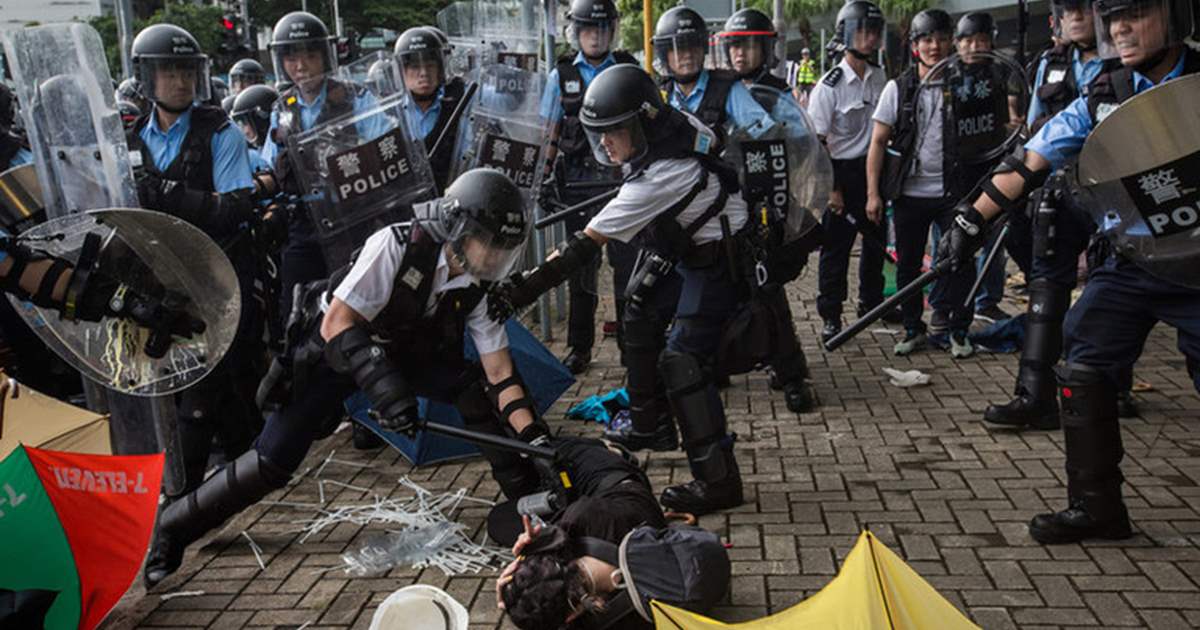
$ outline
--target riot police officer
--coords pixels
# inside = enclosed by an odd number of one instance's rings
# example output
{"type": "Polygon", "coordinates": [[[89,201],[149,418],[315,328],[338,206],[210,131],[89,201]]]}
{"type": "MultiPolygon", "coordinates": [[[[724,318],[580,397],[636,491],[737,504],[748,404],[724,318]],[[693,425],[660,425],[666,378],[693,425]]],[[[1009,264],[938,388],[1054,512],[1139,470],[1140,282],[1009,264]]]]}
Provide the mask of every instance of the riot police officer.
{"type": "MultiPolygon", "coordinates": [[[[725,22],[724,30],[717,35],[718,62],[724,67],[734,71],[745,85],[763,85],[791,96],[791,91],[785,81],[771,74],[770,69],[776,65],[775,46],[777,38],[773,23],[763,12],[747,7],[735,13],[725,22]]],[[[794,327],[788,327],[779,345],[787,347],[771,365],[772,387],[783,390],[788,409],[798,414],[811,410],[814,401],[811,389],[807,382],[809,371],[803,349],[796,338],[794,327]]],[[[807,243],[797,257],[804,260],[820,246],[820,229],[811,231],[804,237],[807,243]]],[[[783,292],[778,292],[779,308],[790,313],[790,307],[783,292]]]]}
{"type": "MultiPolygon", "coordinates": [[[[699,120],[664,103],[652,79],[635,65],[619,64],[600,72],[586,90],[580,116],[597,162],[621,167],[626,176],[617,196],[546,263],[499,288],[506,299],[492,302],[498,306],[524,307],[595,258],[601,244],[611,239],[637,242],[641,248],[630,289],[624,322],[632,427],[621,435],[605,434],[630,449],[673,450],[679,443],[671,412],[678,418],[694,481],[664,489],[660,502],[669,509],[698,515],[742,504],[742,485],[720,397],[713,376],[715,355],[726,323],[747,294],[747,286],[735,274],[724,253],[739,246],[738,232],[748,223],[746,204],[737,193],[737,175],[711,153],[716,145],[715,134],[699,120]],[[664,334],[670,324],[671,331],[664,345],[664,334]]],[[[498,309],[494,317],[505,319],[512,309],[498,309]]]]}
{"type": "Polygon", "coordinates": [[[449,177],[454,144],[460,121],[451,117],[464,95],[465,85],[461,77],[447,78],[444,45],[436,33],[427,27],[414,27],[405,31],[396,41],[394,52],[399,64],[404,84],[415,106],[405,110],[413,137],[423,139],[438,190],[443,190],[449,177]],[[436,140],[444,134],[447,139],[434,152],[436,140]]]}
{"type": "MultiPolygon", "coordinates": [[[[990,405],[984,412],[985,421],[998,425],[1039,429],[1058,429],[1059,417],[1055,383],[1052,368],[1059,358],[1062,347],[1062,322],[1070,305],[1070,294],[1077,281],[1078,257],[1086,248],[1096,226],[1087,212],[1062,193],[1063,183],[1055,177],[1037,196],[1034,217],[1035,243],[1030,277],[1025,339],[1013,399],[1006,404],[990,405]],[[1043,195],[1048,195],[1046,209],[1054,212],[1036,213],[1043,195]]],[[[1074,102],[1101,71],[1103,62],[1096,49],[1096,38],[1091,1],[1053,2],[1056,29],[1068,43],[1053,48],[1042,55],[1037,67],[1032,98],[1027,120],[1031,131],[1036,132],[1058,113],[1074,102]]]]}
{"type": "Polygon", "coordinates": [[[272,113],[279,96],[273,87],[266,85],[253,85],[240,92],[236,97],[230,113],[231,119],[241,127],[242,132],[254,153],[258,153],[268,138],[272,113]]]}
{"type": "MultiPolygon", "coordinates": [[[[886,235],[880,225],[866,219],[866,156],[871,137],[871,116],[887,81],[884,71],[872,64],[881,44],[885,23],[883,12],[869,0],[853,0],[839,9],[833,43],[845,53],[841,62],[824,75],[810,94],[808,110],[816,130],[829,150],[834,169],[834,187],[823,221],[824,239],[819,260],[818,311],[823,320],[822,340],[827,341],[842,329],[841,313],[848,291],[847,277],[850,253],[859,231],[876,242],[886,242],[886,235]]],[[[865,313],[883,300],[883,252],[874,247],[863,247],[859,262],[858,313],[865,313]]]]}
{"type": "Polygon", "coordinates": [[[209,376],[178,396],[178,411],[185,466],[185,491],[197,487],[203,477],[214,432],[230,456],[245,450],[261,422],[254,404],[254,383],[261,377],[261,317],[254,294],[256,255],[246,227],[255,219],[252,203],[254,187],[245,141],[220,108],[205,104],[210,86],[208,58],[202,53],[196,40],[185,30],[172,24],[157,24],[142,30],[132,43],[132,66],[151,105],[127,134],[130,151],[141,156],[137,190],[142,206],[179,216],[206,232],[225,250],[238,274],[243,294],[238,330],[229,352],[209,376]]]}
{"type": "MultiPolygon", "coordinates": [[[[333,118],[368,109],[376,102],[374,96],[361,86],[329,76],[336,68],[337,59],[328,30],[322,21],[310,13],[297,11],[284,15],[275,25],[270,46],[276,78],[291,83],[279,92],[269,130],[261,150],[262,157],[273,166],[282,190],[303,200],[303,186],[293,170],[291,161],[300,157],[287,155],[287,138],[333,118]]],[[[328,273],[309,212],[300,208],[288,216],[288,239],[281,255],[281,312],[285,317],[291,312],[293,288],[297,285],[324,278],[328,273]]],[[[357,123],[358,132],[367,139],[378,137],[387,129],[377,116],[369,116],[357,123]]]]}
{"type": "MultiPolygon", "coordinates": [[[[552,164],[556,199],[565,206],[573,205],[603,191],[621,179],[619,170],[600,165],[593,157],[579,117],[585,90],[598,73],[618,63],[637,63],[627,52],[612,50],[619,20],[618,8],[613,0],[575,0],[570,6],[568,35],[575,52],[558,58],[548,77],[541,103],[541,115],[553,126],[547,162],[552,164]]],[[[598,306],[597,277],[600,262],[599,257],[568,280],[569,311],[567,344],[571,351],[562,361],[574,375],[585,371],[590,363],[595,337],[594,317],[598,306]]],[[[623,345],[624,337],[619,325],[625,306],[625,289],[637,253],[625,243],[611,241],[606,247],[613,274],[614,301],[618,325],[618,345],[623,345]]],[[[583,229],[594,212],[582,212],[566,219],[565,226],[570,233],[583,229]]]]}
{"type": "Polygon", "coordinates": [[[229,69],[229,83],[232,94],[236,96],[249,87],[265,83],[266,76],[264,68],[256,59],[244,58],[234,63],[229,69]]]}
{"type": "MultiPolygon", "coordinates": [[[[1082,295],[1069,310],[1066,321],[1066,362],[1057,369],[1060,390],[1061,418],[1065,445],[1068,501],[1065,510],[1034,516],[1029,527],[1032,538],[1047,545],[1091,539],[1122,539],[1132,535],[1128,512],[1122,499],[1120,462],[1123,456],[1117,403],[1120,380],[1138,356],[1152,327],[1159,320],[1175,327],[1193,384],[1200,392],[1200,290],[1157,276],[1141,266],[1150,260],[1132,261],[1134,246],[1119,253],[1112,247],[1094,253],[1095,262],[1082,295]]],[[[1175,78],[1200,72],[1200,56],[1183,42],[1195,33],[1195,4],[1184,0],[1097,0],[1093,2],[1100,56],[1113,59],[1089,85],[1087,92],[1049,120],[1025,146],[1024,156],[1007,158],[983,187],[984,193],[970,205],[964,204],[953,228],[944,235],[938,252],[952,268],[969,264],[988,220],[1000,213],[1020,211],[1029,192],[1039,187],[1049,173],[1077,155],[1094,126],[1132,96],[1175,78]]],[[[1122,239],[1150,233],[1146,221],[1128,219],[1104,227],[1105,239],[1122,239]]],[[[1195,174],[1174,169],[1178,175],[1193,178],[1195,174]]]]}
{"type": "Polygon", "coordinates": [[[728,124],[747,129],[767,117],[766,113],[734,73],[726,71],[711,71],[704,67],[709,44],[709,36],[704,18],[692,8],[678,6],[668,10],[658,19],[653,40],[656,69],[664,78],[662,85],[668,105],[693,114],[722,138],[728,124]]]}
{"type": "MultiPolygon", "coordinates": [[[[396,224],[382,229],[368,239],[354,264],[326,283],[312,285],[304,303],[303,330],[290,399],[280,412],[271,414],[254,448],[239,456],[188,497],[164,508],[145,574],[147,584],[157,584],[179,566],[186,545],[287,482],[325,426],[342,418],[344,400],[360,387],[370,400],[374,413],[385,430],[411,432],[418,417],[417,395],[454,404],[471,430],[494,434],[510,433],[531,444],[547,445],[549,430],[535,415],[532,401],[512,362],[504,326],[488,318],[489,298],[479,283],[503,279],[519,260],[531,226],[516,185],[499,171],[478,168],[460,176],[440,199],[424,204],[414,224],[396,224]],[[463,359],[464,332],[470,334],[480,355],[478,363],[463,359]]],[[[514,500],[537,489],[540,475],[527,458],[486,447],[482,449],[504,494],[514,500]]]]}
{"type": "Polygon", "coordinates": [[[116,90],[115,95],[116,100],[129,102],[136,106],[138,110],[144,112],[149,108],[149,104],[143,93],[141,83],[135,76],[124,80],[119,84],[116,90]]]}

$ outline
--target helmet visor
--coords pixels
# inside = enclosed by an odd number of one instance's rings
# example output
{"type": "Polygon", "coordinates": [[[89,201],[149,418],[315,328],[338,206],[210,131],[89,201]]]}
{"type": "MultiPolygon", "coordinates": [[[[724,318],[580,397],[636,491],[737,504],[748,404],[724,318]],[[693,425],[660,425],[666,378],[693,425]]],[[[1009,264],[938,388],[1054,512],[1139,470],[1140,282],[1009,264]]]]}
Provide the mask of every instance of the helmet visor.
{"type": "Polygon", "coordinates": [[[325,75],[333,72],[337,68],[336,57],[333,51],[333,42],[327,38],[290,43],[273,44],[271,48],[272,61],[276,79],[302,85],[307,81],[323,79],[325,75]]]}
{"type": "Polygon", "coordinates": [[[855,50],[864,55],[873,55],[878,51],[883,42],[883,35],[885,28],[885,21],[881,18],[875,17],[847,18],[842,25],[842,29],[839,34],[847,49],[855,50]]]}
{"type": "Polygon", "coordinates": [[[1054,34],[1061,39],[1089,47],[1095,44],[1096,32],[1093,19],[1093,10],[1090,0],[1063,0],[1052,5],[1052,11],[1054,19],[1054,34]]]}
{"type": "Polygon", "coordinates": [[[451,229],[450,237],[451,247],[457,261],[468,273],[485,282],[496,282],[509,277],[518,267],[524,252],[524,245],[529,235],[530,223],[524,215],[509,217],[498,227],[486,227],[470,217],[460,215],[451,229]]]}
{"type": "Polygon", "coordinates": [[[616,21],[594,21],[572,20],[567,28],[567,36],[574,49],[583,53],[585,57],[597,58],[607,55],[610,50],[615,33],[616,21]]]}
{"type": "Polygon", "coordinates": [[[716,62],[719,68],[733,71],[740,76],[747,76],[765,67],[769,68],[774,66],[774,50],[775,34],[765,31],[738,31],[718,34],[716,38],[716,62]]]}
{"type": "Polygon", "coordinates": [[[406,90],[416,98],[431,98],[445,81],[443,48],[439,47],[402,53],[397,56],[401,77],[406,90]]]}
{"type": "Polygon", "coordinates": [[[618,166],[629,163],[645,154],[648,147],[640,116],[633,115],[624,120],[603,126],[585,126],[584,128],[596,160],[601,164],[608,166],[618,166]]]}
{"type": "Polygon", "coordinates": [[[184,109],[194,102],[205,102],[211,98],[211,88],[208,57],[202,55],[191,57],[144,57],[139,60],[138,77],[142,86],[142,93],[146,99],[173,109],[184,109]]]}
{"type": "Polygon", "coordinates": [[[1135,67],[1153,58],[1168,47],[1183,43],[1190,30],[1193,21],[1191,3],[1177,3],[1170,0],[1099,0],[1093,4],[1094,20],[1098,53],[1103,59],[1120,59],[1123,65],[1135,67]]]}
{"type": "Polygon", "coordinates": [[[653,43],[655,58],[655,71],[662,76],[668,76],[678,80],[691,81],[704,69],[704,61],[709,43],[707,33],[689,32],[670,36],[655,37],[653,43]]]}
{"type": "Polygon", "coordinates": [[[238,93],[251,86],[261,84],[265,82],[265,78],[262,74],[254,73],[239,73],[230,75],[230,87],[233,93],[238,93]]]}

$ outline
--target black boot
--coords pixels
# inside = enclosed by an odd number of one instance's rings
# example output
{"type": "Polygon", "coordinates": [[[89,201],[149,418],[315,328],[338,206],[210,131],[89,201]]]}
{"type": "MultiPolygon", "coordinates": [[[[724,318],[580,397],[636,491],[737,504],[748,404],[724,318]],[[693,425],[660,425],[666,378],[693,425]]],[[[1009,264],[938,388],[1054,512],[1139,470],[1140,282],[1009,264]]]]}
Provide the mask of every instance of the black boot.
{"type": "Polygon", "coordinates": [[[788,410],[794,413],[806,413],[812,411],[815,407],[815,398],[809,384],[804,379],[798,379],[785,384],[783,388],[785,401],[788,410]]]}
{"type": "Polygon", "coordinates": [[[372,431],[366,427],[357,422],[352,422],[352,444],[355,449],[360,450],[373,450],[381,447],[385,445],[385,441],[372,431]]]}
{"type": "Polygon", "coordinates": [[[564,358],[562,362],[567,369],[574,375],[581,374],[587,370],[591,362],[591,353],[590,349],[582,349],[572,348],[568,356],[564,358]]]}
{"type": "Polygon", "coordinates": [[[1016,397],[1004,405],[989,405],[984,414],[984,420],[991,424],[1047,430],[1059,429],[1060,423],[1055,379],[1052,370],[1062,351],[1062,321],[1070,302],[1070,289],[1053,283],[1046,278],[1035,278],[1029,285],[1030,300],[1026,321],[1026,333],[1015,391],[1016,397]]]}
{"type": "Polygon", "coordinates": [[[285,486],[291,474],[260,456],[256,450],[249,450],[207,480],[194,491],[166,505],[161,512],[154,541],[144,569],[144,578],[147,588],[153,587],[179,568],[186,547],[231,517],[257,502],[274,490],[285,486]]]}
{"type": "Polygon", "coordinates": [[[1062,420],[1066,455],[1066,469],[1068,481],[1068,508],[1059,512],[1037,515],[1030,523],[1030,535],[1039,542],[1046,544],[1070,543],[1092,538],[1109,539],[1123,539],[1132,535],[1127,510],[1122,500],[1120,487],[1123,480],[1119,465],[1123,455],[1117,413],[1117,388],[1100,370],[1085,365],[1067,364],[1057,370],[1061,387],[1062,420]]]}
{"type": "Polygon", "coordinates": [[[1139,412],[1136,400],[1130,390],[1123,390],[1118,397],[1118,414],[1120,418],[1134,418],[1139,417],[1139,412]]]}
{"type": "Polygon", "coordinates": [[[664,507],[674,511],[690,513],[697,516],[740,505],[743,501],[742,485],[738,468],[733,452],[734,436],[728,434],[721,400],[708,375],[695,355],[668,349],[661,354],[660,367],[673,412],[679,420],[689,464],[695,480],[686,484],[668,487],[663,491],[660,501],[664,507]]]}
{"type": "Polygon", "coordinates": [[[622,426],[618,428],[609,428],[604,430],[603,439],[610,441],[630,451],[650,450],[659,452],[672,451],[676,450],[679,446],[677,430],[673,420],[668,416],[662,416],[655,430],[648,432],[642,432],[635,430],[631,424],[622,426]]]}

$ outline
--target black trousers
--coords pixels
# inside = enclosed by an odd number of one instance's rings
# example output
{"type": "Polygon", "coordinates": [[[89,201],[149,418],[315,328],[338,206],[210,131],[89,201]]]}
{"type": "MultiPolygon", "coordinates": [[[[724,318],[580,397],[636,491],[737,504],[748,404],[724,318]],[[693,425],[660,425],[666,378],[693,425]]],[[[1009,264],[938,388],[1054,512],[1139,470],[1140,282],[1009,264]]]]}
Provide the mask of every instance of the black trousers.
{"type": "MultiPolygon", "coordinates": [[[[846,219],[826,209],[823,217],[824,239],[819,259],[817,308],[821,317],[826,320],[835,320],[841,317],[843,305],[848,296],[848,274],[850,255],[859,230],[846,219]]],[[[866,197],[865,157],[848,160],[833,160],[835,186],[842,192],[845,205],[844,211],[854,217],[861,228],[871,234],[880,243],[886,243],[886,233],[883,227],[867,220],[865,213],[866,197]]],[[[858,308],[867,311],[882,302],[884,282],[883,275],[884,253],[872,246],[863,246],[859,262],[858,308]]]]}

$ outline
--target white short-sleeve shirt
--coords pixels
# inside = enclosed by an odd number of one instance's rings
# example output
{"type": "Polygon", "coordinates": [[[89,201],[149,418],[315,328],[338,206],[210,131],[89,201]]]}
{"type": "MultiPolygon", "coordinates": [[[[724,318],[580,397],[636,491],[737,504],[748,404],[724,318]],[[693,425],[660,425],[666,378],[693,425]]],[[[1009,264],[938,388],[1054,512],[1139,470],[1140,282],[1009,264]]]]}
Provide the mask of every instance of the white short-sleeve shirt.
{"type": "MultiPolygon", "coordinates": [[[[374,320],[388,304],[407,245],[398,238],[395,230],[388,226],[376,232],[367,241],[349,273],[332,294],[369,321],[374,320]]],[[[466,328],[481,355],[508,348],[508,339],[503,323],[493,321],[488,315],[488,300],[486,295],[466,317],[466,328]]],[[[449,291],[479,283],[475,277],[466,272],[450,279],[450,271],[444,248],[439,254],[431,291],[426,305],[425,316],[432,317],[442,296],[449,291]]]]}
{"type": "Polygon", "coordinates": [[[868,64],[861,79],[844,58],[840,63],[820,80],[809,95],[808,113],[812,118],[816,133],[824,137],[832,159],[853,159],[865,156],[868,150],[873,126],[871,118],[887,80],[883,70],[868,64]]]}

